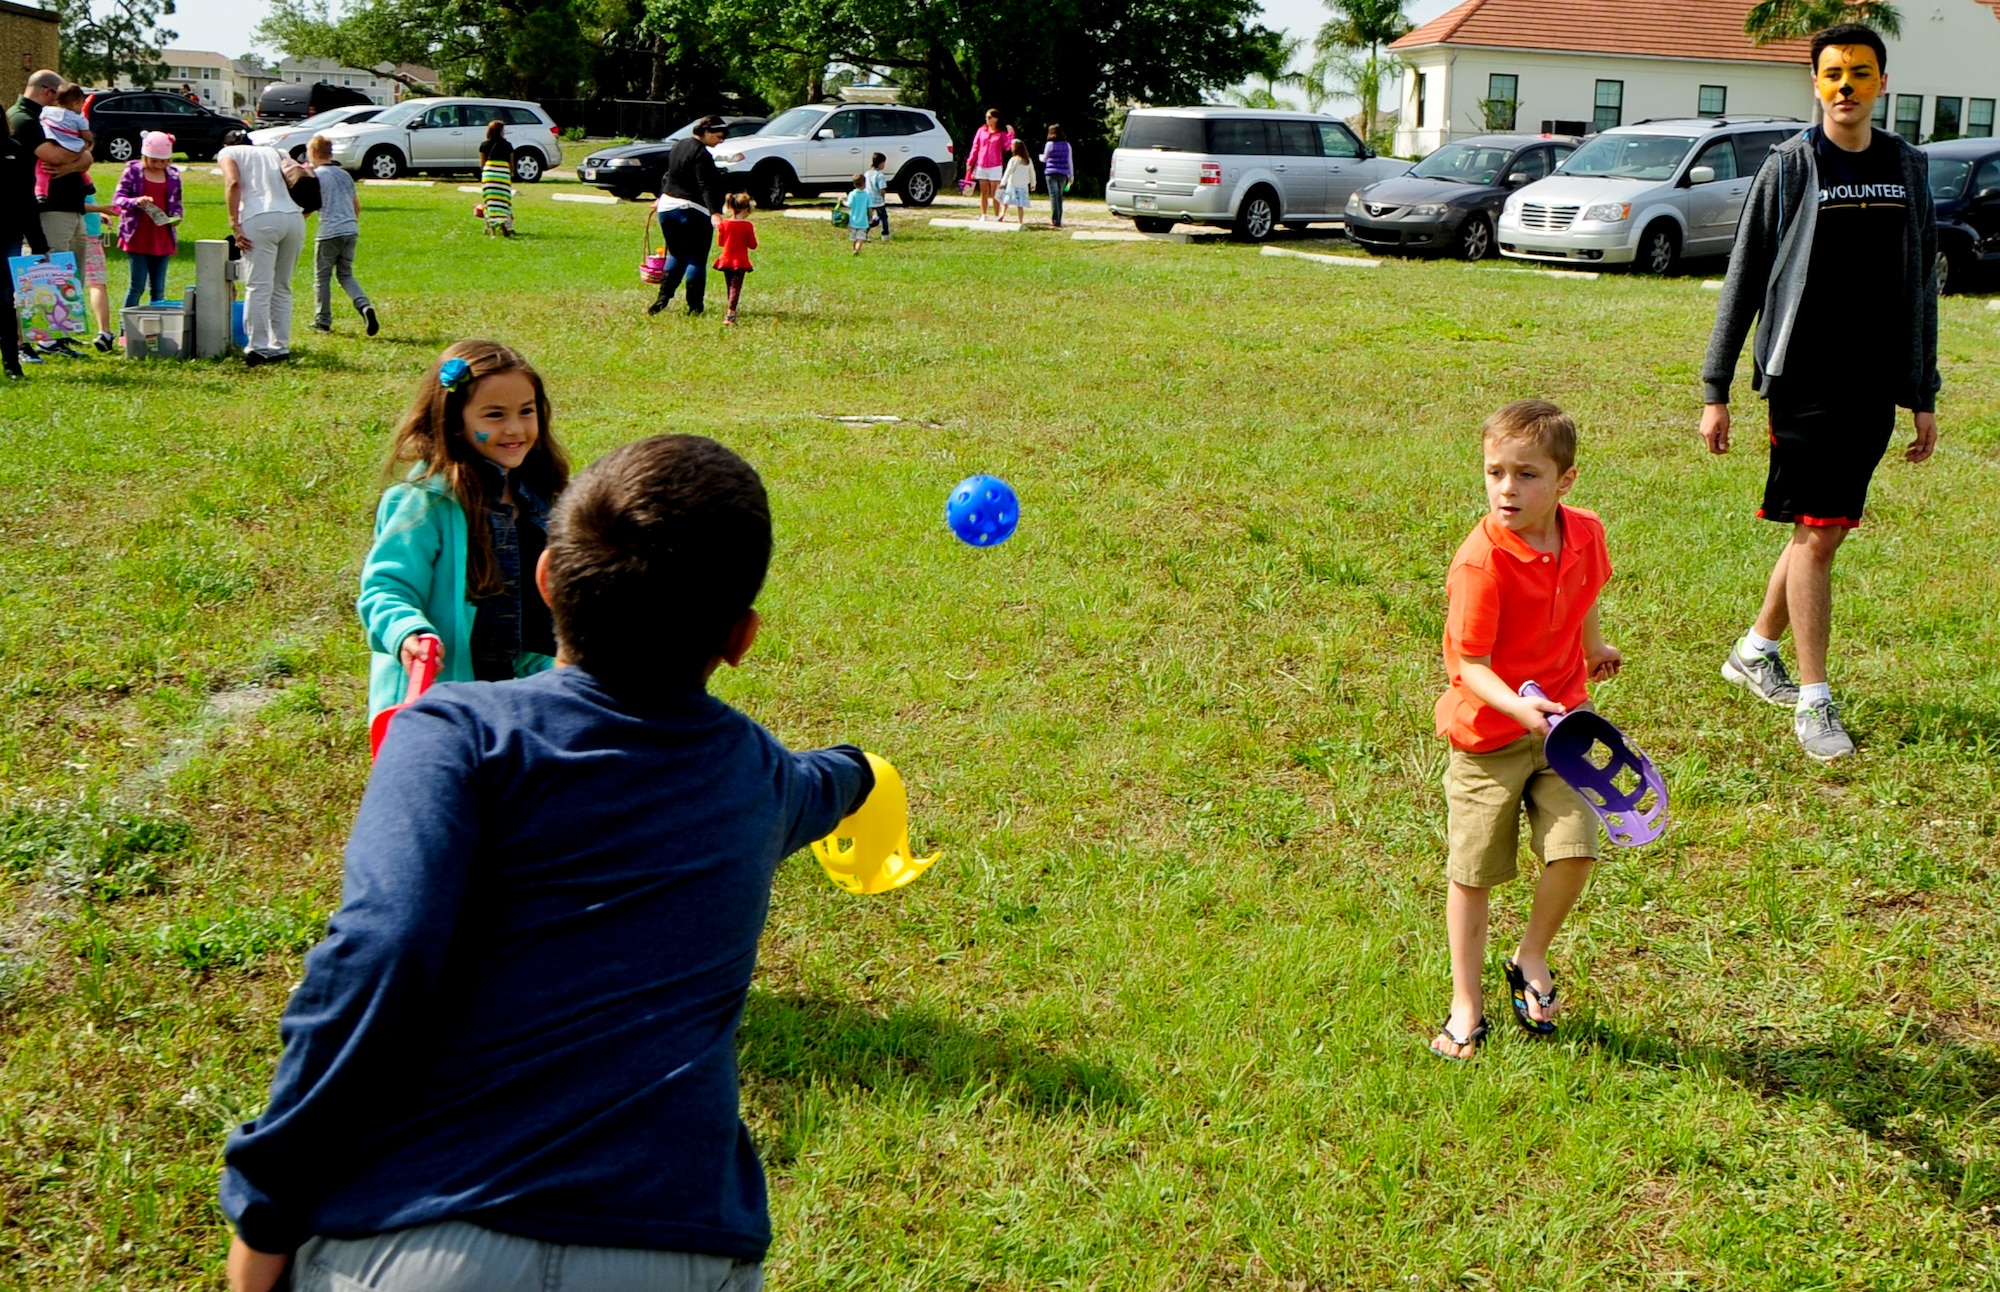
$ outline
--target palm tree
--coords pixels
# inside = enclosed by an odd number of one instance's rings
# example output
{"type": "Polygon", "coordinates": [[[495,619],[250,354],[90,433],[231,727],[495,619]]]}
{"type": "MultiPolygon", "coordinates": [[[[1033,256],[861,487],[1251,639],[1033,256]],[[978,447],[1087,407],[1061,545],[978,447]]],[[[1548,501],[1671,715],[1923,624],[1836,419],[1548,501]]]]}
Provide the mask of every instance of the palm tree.
{"type": "Polygon", "coordinates": [[[1296,105],[1278,96],[1277,90],[1280,86],[1306,89],[1310,99],[1313,92],[1311,83],[1306,75],[1287,70],[1304,46],[1303,39],[1287,37],[1273,46],[1270,64],[1261,78],[1262,86],[1247,86],[1228,95],[1231,101],[1242,107],[1266,110],[1295,110],[1296,105]]]}
{"type": "Polygon", "coordinates": [[[1325,0],[1333,17],[1322,27],[1314,42],[1316,58],[1312,72],[1323,84],[1328,74],[1338,75],[1353,87],[1360,101],[1364,138],[1374,135],[1379,114],[1379,94],[1385,68],[1381,47],[1405,35],[1412,28],[1404,11],[1405,0],[1325,0]],[[1356,58],[1355,65],[1343,69],[1340,61],[1344,55],[1356,58]]]}
{"type": "Polygon", "coordinates": [[[1866,23],[1885,35],[1893,37],[1900,35],[1900,14],[1898,8],[1884,0],[1759,0],[1747,14],[1744,30],[1759,45],[1782,40],[1802,38],[1839,23],[1856,22],[1866,23]]]}

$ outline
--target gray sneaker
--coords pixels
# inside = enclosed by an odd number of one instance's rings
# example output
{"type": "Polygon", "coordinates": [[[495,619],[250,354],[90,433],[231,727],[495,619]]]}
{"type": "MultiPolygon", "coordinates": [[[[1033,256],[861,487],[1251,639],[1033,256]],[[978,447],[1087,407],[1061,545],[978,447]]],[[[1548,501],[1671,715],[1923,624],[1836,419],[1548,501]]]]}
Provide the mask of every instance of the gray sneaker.
{"type": "Polygon", "coordinates": [[[1794,720],[1795,732],[1804,751],[1814,759],[1827,763],[1856,753],[1855,744],[1842,725],[1837,708],[1831,700],[1825,700],[1795,711],[1794,720]]]}
{"type": "Polygon", "coordinates": [[[1733,645],[1721,669],[1721,675],[1726,680],[1743,687],[1752,694],[1772,704],[1796,707],[1800,694],[1799,687],[1790,679],[1781,659],[1753,651],[1745,652],[1740,640],[1733,645]]]}

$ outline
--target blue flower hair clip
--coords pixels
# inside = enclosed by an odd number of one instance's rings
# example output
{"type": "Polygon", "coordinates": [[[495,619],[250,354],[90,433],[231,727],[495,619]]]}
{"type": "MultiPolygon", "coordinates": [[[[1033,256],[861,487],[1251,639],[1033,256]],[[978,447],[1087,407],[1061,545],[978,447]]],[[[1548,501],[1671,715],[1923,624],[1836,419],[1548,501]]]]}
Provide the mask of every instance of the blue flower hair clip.
{"type": "Polygon", "coordinates": [[[463,358],[453,358],[443,362],[439,369],[438,376],[440,383],[446,391],[455,393],[464,387],[471,378],[471,365],[463,358]]]}

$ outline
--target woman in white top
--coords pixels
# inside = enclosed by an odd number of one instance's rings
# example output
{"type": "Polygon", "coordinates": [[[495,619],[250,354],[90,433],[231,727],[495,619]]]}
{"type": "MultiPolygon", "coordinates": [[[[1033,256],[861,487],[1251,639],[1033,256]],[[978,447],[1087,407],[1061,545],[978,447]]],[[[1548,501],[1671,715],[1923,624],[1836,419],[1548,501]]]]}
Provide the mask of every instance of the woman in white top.
{"type": "Polygon", "coordinates": [[[288,358],[292,313],[292,279],[305,239],[305,217],[288,190],[291,173],[301,169],[273,148],[250,145],[244,132],[231,132],[228,145],[218,153],[231,229],[249,264],[245,296],[246,364],[252,366],[288,358]]]}

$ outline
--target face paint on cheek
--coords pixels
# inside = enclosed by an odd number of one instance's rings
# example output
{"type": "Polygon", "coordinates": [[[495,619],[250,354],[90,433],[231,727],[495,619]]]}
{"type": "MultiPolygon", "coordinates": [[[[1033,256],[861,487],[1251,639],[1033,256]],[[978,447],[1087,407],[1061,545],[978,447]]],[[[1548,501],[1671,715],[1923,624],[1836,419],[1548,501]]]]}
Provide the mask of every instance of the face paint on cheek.
{"type": "Polygon", "coordinates": [[[491,438],[491,433],[482,431],[473,432],[476,442],[483,445],[489,442],[491,438]]]}

